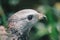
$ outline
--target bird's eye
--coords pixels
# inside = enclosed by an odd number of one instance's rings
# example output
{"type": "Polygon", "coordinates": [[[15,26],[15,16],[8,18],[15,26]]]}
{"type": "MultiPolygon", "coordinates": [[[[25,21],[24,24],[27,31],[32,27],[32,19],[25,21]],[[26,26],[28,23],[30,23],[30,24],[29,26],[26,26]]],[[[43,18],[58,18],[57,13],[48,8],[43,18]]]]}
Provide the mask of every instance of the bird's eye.
{"type": "Polygon", "coordinates": [[[26,18],[28,18],[28,20],[32,20],[33,16],[34,15],[30,15],[26,18]]]}

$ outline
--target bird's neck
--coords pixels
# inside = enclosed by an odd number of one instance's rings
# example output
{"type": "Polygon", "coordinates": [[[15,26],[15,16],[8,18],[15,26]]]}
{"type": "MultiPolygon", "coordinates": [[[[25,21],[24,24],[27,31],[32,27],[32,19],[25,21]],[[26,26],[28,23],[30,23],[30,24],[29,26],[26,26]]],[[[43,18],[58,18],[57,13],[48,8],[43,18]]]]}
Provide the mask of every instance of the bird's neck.
{"type": "Polygon", "coordinates": [[[13,29],[9,29],[9,31],[12,35],[16,35],[17,36],[17,40],[28,40],[29,38],[29,34],[28,30],[24,31],[22,35],[21,32],[20,32],[17,30],[13,29]]]}

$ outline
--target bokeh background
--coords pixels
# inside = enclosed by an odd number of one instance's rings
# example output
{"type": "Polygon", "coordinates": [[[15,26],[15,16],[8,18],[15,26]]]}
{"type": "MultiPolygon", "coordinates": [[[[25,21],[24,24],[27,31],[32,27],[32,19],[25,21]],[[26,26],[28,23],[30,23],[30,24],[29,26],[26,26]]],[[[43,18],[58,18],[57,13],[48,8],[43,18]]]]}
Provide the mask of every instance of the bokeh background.
{"type": "Polygon", "coordinates": [[[16,12],[23,9],[32,9],[36,10],[41,13],[45,14],[47,16],[47,20],[42,20],[40,21],[31,29],[30,34],[30,40],[60,40],[60,0],[0,0],[0,25],[3,25],[6,29],[8,25],[7,19],[8,21],[8,18],[16,12]]]}

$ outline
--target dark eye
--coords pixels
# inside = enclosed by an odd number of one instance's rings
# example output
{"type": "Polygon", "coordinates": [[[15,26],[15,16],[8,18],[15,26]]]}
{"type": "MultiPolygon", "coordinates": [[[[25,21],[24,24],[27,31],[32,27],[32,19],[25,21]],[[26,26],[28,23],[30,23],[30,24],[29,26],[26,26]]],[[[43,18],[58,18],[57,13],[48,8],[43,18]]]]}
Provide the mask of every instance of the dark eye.
{"type": "Polygon", "coordinates": [[[32,20],[33,16],[34,15],[29,15],[28,18],[28,20],[32,20]]]}

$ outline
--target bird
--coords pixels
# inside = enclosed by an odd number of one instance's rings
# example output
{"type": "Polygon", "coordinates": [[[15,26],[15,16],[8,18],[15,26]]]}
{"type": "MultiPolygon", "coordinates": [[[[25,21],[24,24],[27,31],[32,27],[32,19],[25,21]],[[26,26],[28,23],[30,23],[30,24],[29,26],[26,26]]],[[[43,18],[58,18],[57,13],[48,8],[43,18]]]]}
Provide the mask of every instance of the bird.
{"type": "Polygon", "coordinates": [[[29,40],[29,33],[32,27],[32,26],[36,25],[38,21],[46,17],[44,14],[40,13],[37,11],[33,9],[23,9],[15,13],[11,16],[8,18],[8,25],[7,34],[8,32],[6,40],[29,40]]]}

